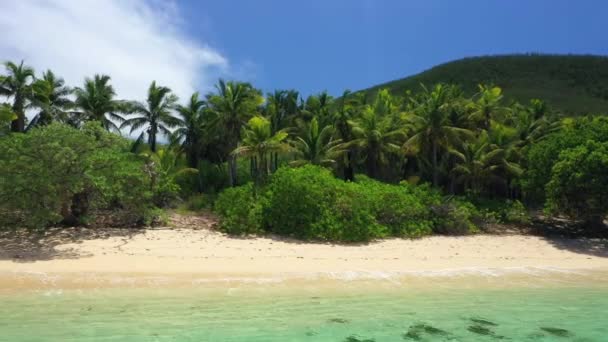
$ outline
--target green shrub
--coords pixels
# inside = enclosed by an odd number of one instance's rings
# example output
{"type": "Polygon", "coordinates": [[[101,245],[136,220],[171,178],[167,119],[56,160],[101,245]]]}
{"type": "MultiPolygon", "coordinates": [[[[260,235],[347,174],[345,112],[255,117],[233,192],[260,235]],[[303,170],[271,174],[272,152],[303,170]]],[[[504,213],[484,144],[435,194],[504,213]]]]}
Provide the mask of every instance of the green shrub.
{"type": "Polygon", "coordinates": [[[215,201],[217,199],[217,195],[211,194],[196,194],[198,195],[193,195],[186,199],[180,207],[189,211],[199,211],[205,209],[212,209],[215,201]]]}
{"type": "Polygon", "coordinates": [[[375,217],[378,223],[385,226],[389,229],[390,235],[404,237],[418,237],[430,234],[434,225],[433,218],[433,214],[430,206],[440,200],[439,196],[426,187],[420,186],[421,187],[411,185],[405,182],[399,185],[394,185],[382,183],[371,179],[366,179],[358,182],[359,192],[367,195],[367,205],[373,208],[375,217]]]}
{"type": "Polygon", "coordinates": [[[584,117],[573,119],[565,119],[563,123],[563,128],[557,132],[550,135],[543,140],[532,145],[526,154],[526,158],[527,167],[521,180],[521,185],[527,200],[537,203],[544,203],[545,197],[545,187],[551,177],[551,173],[553,166],[557,161],[561,152],[567,149],[579,146],[590,140],[601,142],[608,141],[608,117],[602,116],[597,116],[593,117],[584,117]]]}
{"type": "Polygon", "coordinates": [[[603,221],[608,213],[608,142],[601,143],[589,140],[585,145],[563,151],[560,155],[558,160],[552,168],[550,180],[547,185],[547,209],[553,213],[563,213],[573,218],[583,220],[592,228],[603,227],[603,221]]]}
{"type": "Polygon", "coordinates": [[[376,219],[376,213],[373,206],[370,206],[370,202],[374,198],[370,198],[359,185],[352,183],[345,183],[339,180],[340,187],[336,197],[331,215],[325,215],[335,227],[328,229],[329,225],[325,225],[325,222],[321,222],[314,227],[318,233],[318,237],[327,240],[336,241],[355,242],[368,241],[379,238],[385,237],[390,234],[388,228],[376,219]]]}
{"type": "Polygon", "coordinates": [[[478,222],[480,218],[480,214],[475,206],[471,203],[467,201],[459,199],[450,199],[440,204],[433,206],[433,211],[436,216],[436,222],[433,230],[435,233],[449,235],[465,235],[475,233],[479,231],[478,222]]]}
{"type": "Polygon", "coordinates": [[[434,208],[442,203],[441,194],[425,185],[416,186],[405,183],[398,185],[386,184],[360,176],[357,182],[345,182],[336,178],[328,170],[315,166],[309,165],[298,168],[280,168],[271,178],[267,186],[257,190],[257,198],[252,185],[228,189],[221,193],[215,205],[216,212],[221,216],[221,230],[235,234],[266,232],[308,240],[318,240],[352,242],[363,242],[388,236],[411,237],[418,237],[430,234],[441,224],[447,227],[441,232],[462,234],[473,232],[476,228],[471,222],[473,215],[463,203],[452,207],[441,217],[434,208]],[[446,226],[447,222],[461,225],[457,227],[446,226]]]}
{"type": "Polygon", "coordinates": [[[267,188],[268,207],[264,212],[264,226],[270,232],[302,239],[314,239],[331,240],[343,235],[341,231],[340,223],[334,212],[335,203],[342,184],[327,170],[312,166],[305,166],[300,168],[281,168],[273,175],[267,188]]]}
{"type": "Polygon", "coordinates": [[[530,216],[527,210],[523,204],[520,201],[516,200],[514,201],[507,201],[508,205],[503,213],[504,222],[508,223],[512,223],[527,224],[531,222],[530,216]]]}
{"type": "Polygon", "coordinates": [[[261,231],[263,201],[260,197],[256,201],[253,185],[250,183],[239,187],[229,188],[220,193],[214,205],[214,210],[221,216],[220,229],[229,234],[240,235],[260,233],[261,231]]]}
{"type": "Polygon", "coordinates": [[[479,210],[479,213],[483,222],[487,224],[496,223],[503,223],[526,224],[530,223],[531,219],[524,205],[519,200],[483,199],[475,198],[471,200],[479,210]]]}
{"type": "Polygon", "coordinates": [[[143,162],[137,155],[129,152],[129,143],[126,139],[107,132],[96,122],[89,123],[81,130],[57,123],[34,129],[26,134],[13,134],[0,138],[0,168],[3,174],[0,178],[0,226],[10,226],[40,228],[61,222],[68,224],[84,224],[93,222],[95,210],[115,210],[125,213],[126,225],[141,223],[149,210],[151,194],[149,178],[144,171],[143,162]]]}

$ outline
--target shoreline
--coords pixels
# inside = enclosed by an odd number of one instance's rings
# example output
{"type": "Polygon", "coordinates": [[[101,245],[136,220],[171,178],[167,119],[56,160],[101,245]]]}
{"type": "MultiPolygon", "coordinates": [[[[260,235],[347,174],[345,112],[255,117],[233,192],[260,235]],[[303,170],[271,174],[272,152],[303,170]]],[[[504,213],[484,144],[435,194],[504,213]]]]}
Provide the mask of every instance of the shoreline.
{"type": "Polygon", "coordinates": [[[63,230],[35,241],[22,237],[11,239],[0,237],[0,290],[14,287],[27,278],[70,279],[61,283],[73,283],[75,278],[86,279],[100,279],[99,284],[111,285],[112,279],[125,278],[139,284],[138,279],[157,278],[180,279],[179,286],[191,284],[193,280],[227,282],[239,281],[252,282],[270,282],[287,279],[372,280],[398,281],[402,279],[426,278],[451,277],[513,277],[524,276],[569,275],[595,273],[603,275],[608,273],[608,239],[574,239],[512,234],[508,235],[432,236],[414,240],[404,239],[389,239],[362,245],[344,245],[325,243],[311,243],[271,237],[256,237],[246,238],[230,237],[212,229],[213,222],[203,217],[190,217],[178,222],[175,226],[133,231],[105,229],[85,229],[63,230]]]}
{"type": "Polygon", "coordinates": [[[231,291],[236,289],[281,291],[318,290],[338,291],[342,289],[374,291],[386,291],[407,289],[417,291],[485,289],[490,290],[528,288],[564,288],[575,287],[608,289],[608,268],[583,269],[501,268],[497,269],[455,269],[439,271],[422,271],[398,273],[363,272],[317,273],[287,273],[271,275],[265,274],[153,273],[87,273],[73,272],[51,273],[25,272],[0,272],[0,295],[29,292],[52,291],[123,289],[153,289],[204,290],[226,290],[231,291]]]}

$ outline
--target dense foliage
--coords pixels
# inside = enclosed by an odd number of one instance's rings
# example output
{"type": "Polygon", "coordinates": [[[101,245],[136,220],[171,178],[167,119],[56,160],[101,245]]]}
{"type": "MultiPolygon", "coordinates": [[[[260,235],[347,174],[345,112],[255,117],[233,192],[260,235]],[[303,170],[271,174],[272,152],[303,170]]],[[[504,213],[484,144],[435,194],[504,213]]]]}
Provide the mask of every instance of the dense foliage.
{"type": "MultiPolygon", "coordinates": [[[[8,175],[2,182],[2,207],[6,220],[16,225],[43,226],[55,223],[86,223],[92,209],[104,208],[129,212],[141,222],[145,212],[155,208],[171,207],[184,200],[196,207],[221,193],[216,206],[225,230],[236,233],[268,232],[308,239],[363,241],[385,236],[419,236],[431,233],[467,234],[483,226],[479,222],[527,222],[529,218],[522,203],[539,207],[546,206],[555,215],[566,214],[587,220],[591,214],[599,224],[603,218],[596,192],[575,193],[575,180],[570,185],[569,162],[559,153],[591,142],[608,142],[608,120],[601,116],[569,118],[554,96],[551,104],[518,91],[519,83],[501,83],[505,75],[532,81],[530,64],[542,75],[548,73],[553,79],[573,85],[602,80],[605,59],[600,57],[510,56],[466,60],[434,69],[422,75],[443,75],[440,79],[424,78],[431,84],[402,87],[396,83],[373,92],[345,93],[338,99],[325,92],[304,97],[294,90],[277,90],[265,95],[250,83],[220,80],[214,90],[204,95],[195,92],[182,104],[170,88],[151,82],[145,103],[119,99],[107,74],[85,79],[82,87],[70,88],[59,76],[47,70],[38,78],[33,68],[24,64],[6,63],[6,74],[0,76],[0,93],[9,101],[0,104],[1,172],[8,175]],[[481,80],[469,75],[470,67],[477,63],[483,65],[481,80]],[[570,72],[591,63],[598,73],[570,72]],[[130,142],[118,136],[125,130],[139,138],[130,142]],[[9,200],[12,186],[18,186],[16,200],[9,200]],[[568,206],[575,198],[587,208],[568,206]],[[445,69],[460,71],[450,77],[445,69]]],[[[585,176],[601,185],[600,168],[590,165],[585,176]]],[[[593,92],[594,99],[605,98],[601,89],[593,92]]],[[[559,99],[576,98],[562,92],[559,99]]],[[[579,160],[586,153],[577,150],[579,160]]]]}
{"type": "Polygon", "coordinates": [[[221,226],[224,231],[233,234],[242,234],[266,232],[308,240],[322,240],[351,242],[364,241],[390,236],[407,237],[418,237],[430,234],[434,231],[452,234],[466,234],[478,230],[472,220],[472,216],[477,214],[474,208],[470,214],[464,214],[466,203],[453,201],[445,202],[440,193],[427,186],[416,186],[405,183],[398,185],[385,184],[362,176],[359,182],[344,182],[334,177],[328,170],[310,165],[299,168],[281,168],[272,177],[267,186],[257,190],[251,184],[229,189],[221,193],[215,205],[215,210],[222,216],[221,226]],[[453,226],[446,225],[448,221],[453,226]]]}
{"type": "Polygon", "coordinates": [[[21,134],[0,138],[0,150],[2,154],[0,165],[3,175],[0,179],[0,226],[24,226],[38,228],[51,224],[62,222],[69,224],[86,223],[96,210],[114,208],[123,216],[121,224],[135,224],[145,219],[150,208],[151,190],[148,178],[144,172],[144,163],[129,151],[129,144],[127,140],[103,130],[98,123],[92,122],[80,130],[57,123],[33,130],[27,134],[21,134]]]}
{"type": "Polygon", "coordinates": [[[584,220],[593,228],[602,227],[604,218],[608,213],[608,142],[600,143],[590,140],[583,145],[565,150],[560,153],[558,161],[552,166],[550,182],[547,184],[548,210],[565,213],[572,217],[584,220]]]}
{"type": "Polygon", "coordinates": [[[540,98],[552,104],[555,109],[565,114],[583,115],[604,112],[608,106],[608,58],[600,56],[523,54],[521,55],[488,56],[467,58],[442,64],[416,75],[381,84],[363,91],[372,94],[381,89],[388,89],[394,94],[402,94],[409,90],[415,93],[421,84],[451,83],[460,86],[467,95],[473,95],[477,90],[477,84],[494,84],[504,89],[508,101],[526,102],[532,98],[540,98]]]}
{"type": "Polygon", "coordinates": [[[583,117],[575,119],[565,119],[561,130],[557,131],[530,147],[526,155],[527,168],[521,180],[523,190],[527,199],[538,202],[543,202],[545,195],[545,187],[551,176],[553,166],[558,159],[562,151],[580,146],[589,141],[603,142],[608,141],[608,118],[604,117],[583,117]]]}

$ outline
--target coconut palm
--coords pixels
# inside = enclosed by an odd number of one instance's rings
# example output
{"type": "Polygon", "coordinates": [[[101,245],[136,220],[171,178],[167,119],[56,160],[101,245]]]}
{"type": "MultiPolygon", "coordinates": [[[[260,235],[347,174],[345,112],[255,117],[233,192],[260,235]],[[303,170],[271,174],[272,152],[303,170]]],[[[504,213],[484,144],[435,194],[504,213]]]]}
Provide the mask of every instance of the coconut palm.
{"type": "Polygon", "coordinates": [[[337,103],[337,110],[333,113],[332,124],[335,129],[335,133],[340,139],[344,143],[345,151],[342,162],[343,174],[343,179],[346,181],[354,181],[355,150],[353,146],[348,146],[350,142],[354,138],[351,123],[356,117],[359,109],[365,105],[365,98],[366,94],[362,92],[353,95],[349,90],[345,90],[337,103]]]}
{"type": "Polygon", "coordinates": [[[509,160],[510,154],[507,149],[491,143],[486,131],[483,131],[475,140],[464,142],[456,149],[450,149],[449,151],[457,160],[456,164],[451,171],[457,175],[456,181],[464,185],[465,189],[471,189],[475,195],[481,194],[485,186],[492,183],[507,183],[510,175],[519,176],[523,172],[521,166],[517,163],[509,160]]]}
{"type": "Polygon", "coordinates": [[[236,156],[243,156],[251,158],[252,166],[250,167],[257,185],[269,174],[269,162],[268,157],[270,153],[277,152],[283,152],[289,150],[289,146],[285,141],[288,136],[286,132],[282,131],[272,134],[271,124],[269,120],[261,116],[255,116],[249,120],[242,133],[243,138],[240,145],[231,153],[236,156]]]}
{"type": "Polygon", "coordinates": [[[310,120],[314,117],[317,117],[320,125],[324,127],[325,126],[331,123],[331,109],[334,102],[333,96],[329,95],[327,91],[324,91],[316,95],[312,95],[307,98],[305,102],[303,111],[303,115],[306,120],[310,120]]]}
{"type": "Polygon", "coordinates": [[[420,156],[421,153],[430,155],[432,171],[432,181],[435,186],[439,186],[439,162],[440,148],[446,149],[465,138],[472,137],[472,132],[466,128],[456,127],[452,125],[450,104],[451,105],[453,90],[448,86],[439,84],[430,90],[423,86],[423,91],[418,98],[413,99],[410,105],[410,111],[405,115],[404,119],[410,132],[410,136],[403,145],[403,149],[406,155],[416,155],[420,156]]]}
{"type": "Polygon", "coordinates": [[[399,144],[404,135],[402,129],[392,130],[389,120],[382,120],[372,106],[366,106],[361,116],[358,120],[351,120],[350,124],[352,128],[353,138],[345,147],[355,146],[366,161],[367,175],[373,178],[378,177],[378,171],[381,164],[387,164],[389,155],[398,153],[400,151],[399,144]]]}
{"type": "Polygon", "coordinates": [[[289,164],[295,166],[299,166],[309,164],[324,166],[334,166],[338,157],[343,153],[342,141],[333,137],[334,130],[332,126],[326,126],[321,129],[315,116],[310,123],[303,123],[299,133],[294,139],[291,144],[295,153],[296,159],[289,164]]]}
{"type": "Polygon", "coordinates": [[[28,128],[41,125],[46,125],[54,121],[69,122],[69,110],[73,108],[74,103],[70,98],[72,91],[69,87],[65,86],[65,81],[61,78],[56,76],[51,70],[47,70],[41,79],[36,80],[33,85],[33,97],[31,101],[30,107],[37,108],[39,111],[29,124],[28,128]]]}
{"type": "MultiPolygon", "coordinates": [[[[227,146],[230,151],[235,151],[241,138],[241,130],[248,120],[257,113],[258,109],[263,103],[264,100],[259,91],[248,83],[236,82],[226,82],[220,79],[216,86],[217,94],[211,94],[207,96],[207,101],[210,109],[216,117],[215,126],[218,129],[223,131],[227,146]]],[[[237,163],[236,154],[231,153],[229,157],[229,167],[230,185],[233,186],[237,185],[237,163]]]]}
{"type": "Polygon", "coordinates": [[[491,121],[503,115],[507,112],[507,108],[501,106],[501,101],[503,97],[501,88],[482,85],[479,85],[479,93],[475,96],[476,100],[471,102],[473,110],[469,118],[474,121],[481,121],[483,129],[489,130],[491,126],[491,121]]]}
{"type": "Polygon", "coordinates": [[[209,124],[205,114],[206,102],[200,98],[199,92],[195,92],[190,98],[188,103],[184,106],[180,105],[176,107],[178,123],[178,127],[172,134],[181,142],[187,158],[189,167],[197,167],[201,152],[202,144],[203,146],[207,127],[209,124]]]}
{"type": "Polygon", "coordinates": [[[144,128],[148,139],[148,143],[152,152],[156,152],[157,139],[159,134],[171,135],[171,129],[179,125],[180,121],[170,113],[175,109],[178,100],[177,96],[171,93],[171,89],[163,86],[158,86],[154,80],[149,87],[146,103],[132,102],[129,109],[132,117],[128,118],[122,123],[121,128],[131,126],[130,133],[132,133],[136,130],[144,128]]]}
{"type": "Polygon", "coordinates": [[[154,193],[154,201],[156,205],[165,206],[177,197],[177,188],[176,183],[179,176],[187,174],[198,174],[198,169],[187,167],[180,151],[168,147],[159,149],[155,152],[144,152],[140,154],[145,160],[145,171],[150,177],[151,183],[151,188],[154,193]]]}
{"type": "Polygon", "coordinates": [[[75,106],[77,109],[74,113],[74,121],[78,124],[82,121],[98,121],[107,130],[113,130],[119,132],[119,128],[115,122],[122,123],[126,119],[118,113],[127,113],[129,110],[129,104],[125,101],[115,99],[116,93],[110,82],[110,76],[97,74],[92,78],[86,78],[82,88],[78,87],[74,89],[75,99],[75,106]]]}
{"type": "Polygon", "coordinates": [[[532,99],[528,106],[515,105],[512,110],[513,116],[509,123],[514,127],[520,140],[519,146],[522,147],[530,146],[532,143],[540,141],[550,133],[554,132],[560,128],[560,122],[550,117],[548,108],[545,102],[537,99],[532,99]]]}
{"type": "Polygon", "coordinates": [[[33,92],[32,85],[35,79],[34,71],[31,67],[24,65],[24,60],[18,65],[10,61],[5,63],[4,64],[8,75],[0,76],[0,95],[12,98],[13,102],[12,107],[12,112],[17,116],[11,123],[11,132],[23,132],[25,129],[25,108],[28,101],[32,98],[33,92]]]}
{"type": "MultiPolygon", "coordinates": [[[[272,132],[275,133],[286,128],[289,124],[295,120],[300,111],[299,104],[298,106],[299,93],[295,90],[276,90],[273,92],[267,94],[266,101],[266,105],[264,109],[265,116],[268,117],[271,123],[272,132]]],[[[274,152],[271,156],[271,166],[274,171],[278,168],[278,154],[274,152]]]]}

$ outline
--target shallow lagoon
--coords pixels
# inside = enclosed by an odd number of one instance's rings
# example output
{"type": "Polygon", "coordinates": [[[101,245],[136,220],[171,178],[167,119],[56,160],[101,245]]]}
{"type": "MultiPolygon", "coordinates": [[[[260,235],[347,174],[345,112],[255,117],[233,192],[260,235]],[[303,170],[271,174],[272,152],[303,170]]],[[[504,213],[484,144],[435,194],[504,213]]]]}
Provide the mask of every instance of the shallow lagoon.
{"type": "Polygon", "coordinates": [[[608,334],[608,286],[603,277],[584,278],[576,275],[562,277],[517,276],[411,277],[407,279],[360,280],[310,279],[295,281],[228,281],[194,282],[192,286],[161,286],[98,288],[93,287],[64,289],[54,286],[42,289],[13,290],[0,292],[0,341],[303,341],[489,341],[501,339],[520,341],[607,341],[608,334]]]}

